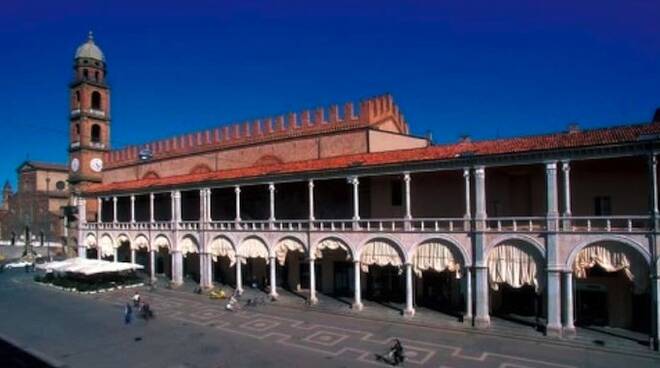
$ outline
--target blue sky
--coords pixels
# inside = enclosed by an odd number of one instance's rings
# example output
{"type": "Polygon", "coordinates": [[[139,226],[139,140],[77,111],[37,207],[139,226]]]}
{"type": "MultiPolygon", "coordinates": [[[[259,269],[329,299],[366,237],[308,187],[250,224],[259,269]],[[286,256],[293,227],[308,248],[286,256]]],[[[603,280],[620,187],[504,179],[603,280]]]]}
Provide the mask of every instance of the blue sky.
{"type": "Polygon", "coordinates": [[[455,142],[462,133],[480,139],[564,130],[570,121],[588,127],[649,121],[655,108],[660,106],[660,34],[657,21],[660,5],[656,0],[543,1],[513,0],[417,1],[239,1],[64,1],[4,0],[0,6],[0,128],[3,139],[0,148],[0,180],[15,180],[15,169],[25,158],[63,162],[67,160],[68,94],[74,51],[92,29],[107,59],[112,90],[112,145],[118,147],[208,127],[357,99],[386,92],[392,92],[416,135],[431,131],[437,143],[455,142]]]}

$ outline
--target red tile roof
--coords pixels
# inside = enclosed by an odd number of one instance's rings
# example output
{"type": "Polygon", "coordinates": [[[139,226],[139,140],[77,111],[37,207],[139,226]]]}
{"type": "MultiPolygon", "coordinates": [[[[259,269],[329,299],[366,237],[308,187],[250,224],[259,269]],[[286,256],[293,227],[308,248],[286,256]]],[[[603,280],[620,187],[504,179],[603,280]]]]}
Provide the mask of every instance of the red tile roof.
{"type": "Polygon", "coordinates": [[[516,153],[627,143],[636,141],[647,135],[660,135],[660,124],[641,124],[552,134],[479,141],[434,146],[423,148],[373,153],[358,154],[312,160],[225,170],[160,178],[154,178],[103,184],[95,184],[86,188],[85,193],[89,194],[144,190],[152,188],[159,188],[205,182],[253,178],[277,174],[291,174],[344,169],[356,166],[362,167],[441,160],[454,158],[463,154],[469,154],[477,156],[516,153]]]}

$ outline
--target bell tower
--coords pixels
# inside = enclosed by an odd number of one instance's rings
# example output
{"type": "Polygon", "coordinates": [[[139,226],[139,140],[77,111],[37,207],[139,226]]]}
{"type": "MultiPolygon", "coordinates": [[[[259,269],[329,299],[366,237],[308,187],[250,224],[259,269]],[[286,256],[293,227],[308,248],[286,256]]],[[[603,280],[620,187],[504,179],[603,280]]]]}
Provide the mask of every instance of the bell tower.
{"type": "Polygon", "coordinates": [[[70,87],[70,133],[69,156],[69,180],[73,187],[73,192],[78,192],[80,187],[90,183],[101,182],[102,178],[103,162],[104,153],[110,149],[110,90],[106,81],[107,75],[105,59],[103,53],[95,43],[92,33],[90,31],[87,41],[77,48],[74,59],[74,75],[70,87]]]}

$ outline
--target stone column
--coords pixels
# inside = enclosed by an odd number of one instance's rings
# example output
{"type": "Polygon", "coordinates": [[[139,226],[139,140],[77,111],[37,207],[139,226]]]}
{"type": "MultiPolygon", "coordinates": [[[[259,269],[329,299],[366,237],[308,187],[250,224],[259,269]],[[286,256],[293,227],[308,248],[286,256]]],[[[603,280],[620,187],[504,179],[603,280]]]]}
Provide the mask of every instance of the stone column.
{"type": "Polygon", "coordinates": [[[354,261],[354,300],[352,308],[360,312],[363,308],[363,305],[361,299],[361,269],[359,261],[354,261]]]}
{"type": "Polygon", "coordinates": [[[310,258],[309,263],[309,281],[310,285],[309,288],[309,302],[310,304],[314,304],[318,303],[318,300],[316,294],[316,289],[315,260],[314,258],[310,258]]]}
{"type": "Polygon", "coordinates": [[[651,214],[653,222],[652,225],[653,229],[657,231],[658,227],[659,212],[658,207],[658,197],[657,164],[657,158],[654,154],[650,156],[649,161],[650,188],[651,200],[651,214]]]}
{"type": "Polygon", "coordinates": [[[183,284],[183,259],[182,252],[178,250],[174,250],[176,251],[172,251],[172,256],[171,254],[172,262],[171,268],[172,274],[172,282],[175,286],[179,286],[183,284]]]}
{"type": "Polygon", "coordinates": [[[471,227],[470,225],[471,217],[471,193],[470,186],[471,188],[470,181],[470,169],[466,168],[463,170],[464,186],[464,199],[465,203],[464,222],[464,231],[470,231],[471,227]]]}
{"type": "Polygon", "coordinates": [[[485,168],[482,166],[474,169],[475,197],[475,226],[473,236],[473,243],[475,258],[475,278],[476,290],[475,294],[476,298],[476,315],[474,319],[474,325],[478,328],[486,328],[490,326],[489,305],[489,291],[487,267],[487,256],[485,253],[485,247],[484,232],[486,228],[486,213],[485,168]]]}
{"type": "Polygon", "coordinates": [[[102,222],[102,199],[103,198],[99,197],[97,199],[97,222],[100,223],[102,222]]]}
{"type": "Polygon", "coordinates": [[[156,279],[155,264],[155,257],[156,251],[152,249],[149,250],[150,256],[150,278],[153,283],[156,279]]]}
{"type": "Polygon", "coordinates": [[[558,200],[557,177],[557,162],[548,162],[546,165],[546,199],[547,207],[546,230],[547,288],[546,296],[547,310],[547,316],[546,335],[551,336],[561,336],[562,327],[561,320],[561,292],[560,275],[562,268],[558,261],[558,246],[557,242],[558,220],[558,200]]]}
{"type": "Polygon", "coordinates": [[[155,209],[154,204],[155,198],[155,194],[151,192],[149,196],[150,200],[150,223],[154,223],[155,221],[155,213],[154,215],[155,209]]]}
{"type": "Polygon", "coordinates": [[[212,272],[212,264],[211,255],[205,252],[200,254],[200,287],[204,289],[213,289],[212,272]]]}
{"type": "Polygon", "coordinates": [[[276,282],[276,273],[277,261],[276,257],[270,257],[270,294],[269,294],[272,300],[276,300],[278,297],[276,282]]]}
{"type": "Polygon", "coordinates": [[[472,324],[472,278],[471,271],[470,267],[466,267],[464,276],[466,284],[465,299],[465,304],[466,308],[464,317],[463,322],[470,325],[472,324]]]}
{"type": "Polygon", "coordinates": [[[242,273],[241,269],[242,265],[242,258],[237,255],[236,258],[235,269],[236,267],[236,291],[239,295],[243,293],[242,280],[242,273]]]}
{"type": "Polygon", "coordinates": [[[236,213],[235,220],[237,224],[241,222],[241,216],[240,199],[240,195],[241,191],[240,186],[235,186],[235,205],[236,213]]]}
{"type": "Polygon", "coordinates": [[[99,245],[97,240],[97,259],[100,260],[102,259],[102,252],[100,247],[100,243],[99,245]]]}
{"type": "Polygon", "coordinates": [[[200,229],[203,229],[203,224],[207,222],[206,219],[206,189],[200,189],[199,192],[199,217],[200,229]]]}
{"type": "Polygon", "coordinates": [[[404,315],[407,316],[412,317],[415,312],[413,304],[413,284],[412,267],[412,263],[406,263],[405,266],[406,288],[406,306],[404,311],[404,315]]]}
{"type": "Polygon", "coordinates": [[[411,176],[409,172],[405,172],[403,176],[405,191],[405,219],[407,220],[411,220],[412,218],[411,205],[411,176]]]}
{"type": "Polygon", "coordinates": [[[114,247],[113,248],[113,262],[118,262],[118,248],[114,247]]]}
{"type": "MultiPolygon", "coordinates": [[[[77,224],[78,232],[77,236],[78,242],[78,250],[77,248],[79,258],[86,258],[87,249],[86,244],[86,237],[84,232],[84,228],[87,222],[86,219],[86,200],[81,197],[75,197],[74,200],[77,207],[78,213],[78,226],[77,224]]],[[[66,223],[64,228],[66,231],[66,223]]],[[[66,220],[66,217],[63,219],[66,220]]]]}
{"type": "Polygon", "coordinates": [[[113,223],[117,223],[118,221],[117,204],[118,198],[115,196],[112,197],[113,205],[113,223]]]}
{"type": "Polygon", "coordinates": [[[131,263],[135,264],[136,262],[136,253],[135,249],[131,248],[131,263]]]}
{"type": "Polygon", "coordinates": [[[562,226],[565,231],[571,230],[571,221],[570,217],[572,216],[571,201],[570,171],[570,165],[569,161],[562,161],[563,181],[563,192],[564,208],[562,226]]]}
{"type": "Polygon", "coordinates": [[[268,185],[269,197],[269,220],[271,223],[271,228],[275,227],[274,226],[274,222],[276,218],[275,215],[275,187],[274,183],[269,183],[268,185]]]}
{"type": "Polygon", "coordinates": [[[359,209],[359,180],[357,176],[353,176],[348,179],[349,183],[353,186],[353,222],[354,222],[353,226],[356,230],[360,227],[358,221],[360,220],[359,209]]]}
{"type": "Polygon", "coordinates": [[[136,222],[135,217],[135,197],[136,196],[132,195],[130,197],[130,213],[131,217],[130,221],[133,225],[136,222]]]}
{"type": "Polygon", "coordinates": [[[182,209],[181,202],[181,192],[177,190],[177,191],[174,192],[174,196],[175,214],[175,221],[177,224],[182,221],[182,214],[181,207],[182,209]]]}
{"type": "Polygon", "coordinates": [[[564,290],[563,301],[564,306],[563,310],[564,314],[563,319],[563,336],[568,337],[574,337],[576,332],[574,324],[574,313],[573,290],[573,285],[572,272],[563,272],[563,279],[564,283],[563,292],[564,290]]]}
{"type": "Polygon", "coordinates": [[[211,193],[212,195],[212,189],[207,187],[206,192],[206,199],[205,203],[206,211],[206,222],[211,222],[213,221],[212,216],[212,198],[211,193]]]}
{"type": "Polygon", "coordinates": [[[314,182],[311,178],[308,182],[308,190],[309,200],[308,198],[309,206],[309,218],[310,222],[315,220],[314,201],[314,182]]]}

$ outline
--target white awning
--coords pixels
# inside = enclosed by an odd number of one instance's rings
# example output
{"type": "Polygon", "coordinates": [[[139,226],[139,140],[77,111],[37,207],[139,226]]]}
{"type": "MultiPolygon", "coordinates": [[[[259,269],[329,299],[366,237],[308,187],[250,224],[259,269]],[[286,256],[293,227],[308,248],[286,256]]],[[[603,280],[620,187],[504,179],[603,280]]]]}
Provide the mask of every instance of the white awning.
{"type": "Polygon", "coordinates": [[[597,265],[607,272],[615,272],[622,271],[627,278],[634,283],[634,289],[635,293],[639,294],[644,292],[648,285],[648,269],[643,258],[632,251],[628,245],[612,242],[609,242],[601,244],[591,245],[581,250],[578,254],[573,265],[573,270],[576,277],[581,279],[587,277],[587,270],[597,265]]]}
{"type": "Polygon", "coordinates": [[[430,270],[441,272],[446,270],[457,273],[456,277],[459,278],[461,266],[460,262],[455,258],[453,253],[448,246],[440,242],[427,242],[417,247],[412,261],[414,272],[420,277],[423,271],[430,270]]]}
{"type": "Polygon", "coordinates": [[[101,257],[106,257],[115,255],[114,254],[114,249],[112,240],[109,235],[103,235],[100,240],[99,245],[100,247],[101,257]]]}
{"type": "Polygon", "coordinates": [[[399,253],[394,247],[393,245],[388,242],[379,240],[374,240],[369,242],[365,245],[360,257],[361,267],[363,272],[369,272],[369,266],[372,265],[382,266],[391,265],[397,267],[402,266],[403,262],[399,253]]]}
{"type": "Polygon", "coordinates": [[[239,249],[239,256],[244,260],[248,258],[264,258],[267,262],[269,259],[269,254],[268,250],[266,246],[262,241],[257,238],[249,238],[242,243],[239,249]]]}
{"type": "Polygon", "coordinates": [[[213,240],[210,245],[209,250],[212,256],[213,261],[217,261],[218,257],[228,257],[230,261],[230,268],[234,265],[236,261],[236,254],[232,245],[226,238],[222,237],[218,237],[213,240]]]}
{"type": "Polygon", "coordinates": [[[149,242],[145,235],[138,235],[132,244],[133,249],[137,250],[142,248],[147,249],[149,248],[149,242]]]}
{"type": "Polygon", "coordinates": [[[278,263],[282,266],[285,264],[287,253],[290,251],[294,251],[299,252],[304,254],[305,250],[304,246],[299,241],[292,238],[285,238],[279,242],[275,250],[276,255],[278,263]]]}
{"type": "Polygon", "coordinates": [[[197,244],[193,238],[189,237],[185,237],[180,243],[179,246],[183,256],[185,257],[187,254],[192,253],[199,253],[199,250],[197,244]]]}
{"type": "Polygon", "coordinates": [[[84,245],[88,248],[97,246],[96,236],[92,234],[88,234],[86,238],[85,239],[84,245]]]}
{"type": "Polygon", "coordinates": [[[170,243],[168,239],[164,236],[160,235],[162,236],[157,236],[154,241],[155,250],[157,250],[160,248],[165,248],[169,250],[170,248],[170,243]]]}
{"type": "Polygon", "coordinates": [[[340,240],[332,238],[328,238],[320,242],[315,248],[314,257],[318,259],[322,258],[322,250],[326,249],[331,250],[343,249],[346,253],[346,259],[349,260],[351,253],[348,248],[346,244],[340,240]]]}
{"type": "Polygon", "coordinates": [[[543,283],[539,280],[540,276],[537,269],[537,261],[530,252],[529,250],[518,244],[510,243],[512,244],[500,244],[490,251],[488,262],[488,268],[490,285],[493,290],[498,290],[500,284],[506,284],[514,288],[520,288],[526,285],[533,286],[538,294],[542,288],[543,283]]]}
{"type": "Polygon", "coordinates": [[[115,262],[93,259],[88,259],[76,257],[61,261],[39,264],[35,266],[37,268],[51,272],[60,273],[68,272],[86,275],[92,275],[102,273],[113,273],[139,269],[143,269],[144,267],[138,264],[119,262],[115,262]]]}

